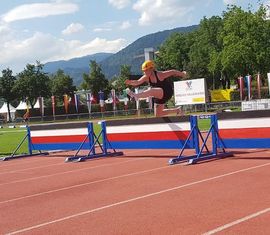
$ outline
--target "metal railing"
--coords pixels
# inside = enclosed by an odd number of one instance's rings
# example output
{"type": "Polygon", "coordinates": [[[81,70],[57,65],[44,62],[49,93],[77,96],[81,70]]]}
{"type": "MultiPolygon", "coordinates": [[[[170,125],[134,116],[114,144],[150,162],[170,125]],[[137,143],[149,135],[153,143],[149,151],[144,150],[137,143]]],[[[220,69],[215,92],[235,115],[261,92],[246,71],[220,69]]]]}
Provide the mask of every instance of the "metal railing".
{"type": "MultiPolygon", "coordinates": [[[[123,118],[135,116],[140,117],[145,117],[155,115],[153,109],[146,108],[138,110],[134,109],[124,110],[119,110],[102,112],[82,113],[70,114],[56,115],[54,116],[50,115],[41,117],[41,116],[30,117],[27,123],[53,122],[57,122],[90,120],[96,119],[99,120],[115,118],[123,118]]],[[[208,112],[220,112],[232,110],[232,111],[237,110],[241,111],[241,101],[234,101],[230,102],[221,102],[201,104],[186,105],[182,106],[183,110],[187,113],[208,112]]],[[[8,123],[8,125],[25,124],[25,122],[22,117],[18,117],[12,122],[8,123]]],[[[5,120],[0,120],[0,126],[6,124],[5,120]]]]}

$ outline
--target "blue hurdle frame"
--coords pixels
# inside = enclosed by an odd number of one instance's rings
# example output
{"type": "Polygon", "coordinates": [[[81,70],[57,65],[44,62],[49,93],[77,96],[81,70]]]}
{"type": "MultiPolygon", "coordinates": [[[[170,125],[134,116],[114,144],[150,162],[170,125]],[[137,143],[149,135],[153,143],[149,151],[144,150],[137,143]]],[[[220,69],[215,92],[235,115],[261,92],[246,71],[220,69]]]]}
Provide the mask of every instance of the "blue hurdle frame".
{"type": "MultiPolygon", "coordinates": [[[[218,157],[223,157],[228,156],[233,154],[226,152],[224,146],[222,148],[222,153],[220,153],[219,149],[222,142],[218,134],[217,114],[213,114],[209,115],[200,115],[206,118],[211,118],[211,124],[210,128],[207,133],[206,138],[204,139],[200,130],[198,126],[198,115],[190,115],[190,132],[184,143],[178,156],[169,160],[169,165],[177,164],[184,161],[188,160],[188,164],[194,164],[200,161],[206,160],[218,157]],[[190,145],[195,151],[195,155],[189,156],[184,156],[184,152],[186,149],[190,149],[190,145]],[[207,146],[207,144],[210,134],[212,135],[212,150],[210,151],[207,146]],[[200,139],[202,141],[202,145],[200,148],[200,139]]],[[[103,156],[108,156],[113,154],[118,155],[122,155],[122,152],[117,152],[112,146],[110,142],[107,137],[106,126],[106,121],[101,122],[103,144],[102,153],[103,156]],[[113,149],[113,152],[109,152],[108,149],[113,149]]]]}
{"type": "Polygon", "coordinates": [[[106,125],[105,121],[100,122],[101,126],[101,130],[98,135],[95,134],[93,126],[93,123],[88,123],[88,133],[84,140],[81,144],[74,156],[66,158],[65,162],[80,162],[91,159],[103,157],[114,156],[119,156],[123,155],[123,152],[118,152],[114,149],[113,148],[113,152],[109,152],[107,146],[107,145],[111,145],[110,144],[107,138],[106,129],[106,125]],[[89,140],[90,146],[88,154],[85,156],[80,156],[78,155],[83,145],[86,141],[88,138],[89,140]],[[96,152],[96,148],[99,148],[100,152],[98,153],[96,152]],[[99,140],[100,136],[102,138],[102,142],[101,144],[99,140]]]}
{"type": "Polygon", "coordinates": [[[205,118],[203,119],[210,118],[211,121],[209,130],[208,130],[205,138],[204,139],[198,127],[198,122],[197,120],[198,116],[191,116],[191,126],[192,124],[191,133],[195,142],[195,147],[196,155],[191,156],[187,157],[183,157],[182,154],[184,150],[184,148],[182,149],[180,154],[177,158],[171,159],[169,160],[169,164],[176,164],[185,160],[188,160],[188,164],[194,164],[198,162],[212,159],[217,158],[221,158],[231,156],[233,155],[233,153],[225,151],[225,147],[219,135],[218,131],[218,127],[217,114],[212,114],[208,115],[202,115],[200,116],[205,118]],[[212,140],[212,148],[210,152],[208,148],[207,147],[207,143],[209,139],[209,138],[211,134],[212,140]],[[202,141],[202,145],[200,148],[199,140],[199,136],[202,141]],[[206,150],[206,153],[203,151],[206,150]]]}
{"type": "MultiPolygon", "coordinates": [[[[184,161],[188,161],[188,164],[194,164],[200,161],[203,161],[215,158],[220,158],[234,155],[230,152],[226,152],[224,143],[220,137],[218,131],[218,127],[217,114],[212,114],[208,115],[200,115],[200,117],[206,118],[210,118],[211,122],[210,128],[209,128],[204,139],[198,125],[198,116],[194,115],[190,115],[190,132],[184,143],[178,156],[169,160],[170,165],[176,164],[184,161]],[[195,149],[195,155],[188,156],[184,156],[184,151],[187,149],[195,149]],[[211,151],[208,149],[207,144],[209,140],[210,134],[212,139],[212,147],[211,151]],[[200,146],[200,141],[202,142],[202,146],[200,146]]],[[[97,136],[94,132],[93,123],[89,121],[87,125],[88,132],[83,141],[78,148],[74,156],[66,158],[65,162],[79,162],[100,157],[119,156],[123,155],[123,152],[119,151],[112,147],[112,145],[107,137],[106,125],[106,121],[101,121],[101,130],[97,136]],[[88,139],[89,151],[87,155],[80,156],[79,154],[83,147],[87,142],[88,139]],[[102,143],[98,140],[102,137],[102,143]]],[[[31,132],[29,127],[27,127],[27,133],[26,135],[17,147],[11,156],[5,157],[1,159],[6,160],[22,157],[46,154],[49,153],[44,153],[39,150],[39,153],[32,154],[34,149],[31,140],[31,132]],[[27,139],[28,141],[28,145],[29,155],[15,155],[18,150],[27,139]]]]}

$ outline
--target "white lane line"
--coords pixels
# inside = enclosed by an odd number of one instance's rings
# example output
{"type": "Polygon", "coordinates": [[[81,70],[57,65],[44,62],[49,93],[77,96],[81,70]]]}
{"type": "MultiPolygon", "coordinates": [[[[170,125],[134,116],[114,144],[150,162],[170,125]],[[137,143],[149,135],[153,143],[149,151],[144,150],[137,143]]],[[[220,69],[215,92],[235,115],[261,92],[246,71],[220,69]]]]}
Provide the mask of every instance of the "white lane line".
{"type": "Polygon", "coordinates": [[[61,191],[68,190],[72,189],[89,185],[98,183],[110,181],[127,177],[134,176],[138,175],[152,172],[160,170],[171,167],[173,167],[168,165],[166,166],[160,167],[142,171],[121,175],[103,179],[89,182],[75,185],[70,186],[44,192],[33,194],[26,196],[15,198],[3,201],[0,201],[0,204],[8,203],[25,199],[27,199],[31,198],[48,194],[53,193],[59,192],[61,191]]]}
{"type": "Polygon", "coordinates": [[[254,218],[264,214],[270,212],[270,207],[265,209],[249,215],[245,217],[239,219],[227,224],[221,226],[207,232],[202,235],[210,235],[215,234],[231,227],[244,222],[246,221],[254,218]]]}
{"type": "MultiPolygon", "coordinates": [[[[136,157],[136,159],[129,160],[121,162],[113,163],[109,163],[92,167],[82,168],[70,171],[69,171],[47,175],[31,178],[29,178],[21,180],[11,181],[4,183],[0,184],[0,186],[11,184],[24,182],[33,180],[45,178],[53,176],[62,175],[67,173],[69,174],[75,172],[91,169],[98,168],[105,166],[105,167],[113,165],[116,165],[124,163],[136,161],[141,160],[151,159],[151,156],[144,156],[142,157],[136,157]]],[[[112,157],[115,159],[125,159],[126,156],[127,159],[130,157],[127,155],[125,156],[123,157],[112,157]]],[[[129,155],[131,153],[141,152],[143,150],[136,150],[132,151],[129,151],[129,155]]],[[[23,171],[26,169],[23,169],[19,170],[11,172],[5,172],[8,173],[14,173],[23,171]]],[[[159,154],[160,156],[164,155],[165,156],[170,155],[167,153],[163,153],[165,154],[159,154]]],[[[69,164],[67,163],[60,163],[56,164],[53,164],[52,166],[60,164],[69,164]]],[[[28,168],[28,170],[36,169],[36,167],[34,168],[28,168]]],[[[46,168],[48,165],[45,166],[46,168]]],[[[41,168],[45,167],[44,166],[42,167],[41,168]]],[[[105,159],[104,157],[103,159],[105,159]]]]}
{"type": "Polygon", "coordinates": [[[63,165],[67,163],[60,162],[62,163],[57,163],[46,165],[37,166],[37,167],[26,168],[15,170],[4,171],[0,172],[0,175],[6,174],[10,174],[14,173],[23,172],[31,170],[40,169],[49,167],[54,166],[63,165]]]}
{"type": "Polygon", "coordinates": [[[36,180],[52,177],[59,176],[59,175],[63,175],[72,173],[87,170],[94,169],[98,168],[111,166],[118,165],[126,163],[133,162],[141,160],[144,160],[148,158],[143,157],[145,158],[140,158],[123,161],[115,163],[111,163],[105,164],[89,167],[82,168],[74,170],[67,171],[53,174],[40,176],[38,177],[29,178],[20,180],[17,180],[9,182],[1,183],[0,186],[12,184],[24,182],[36,180]]]}
{"type": "MultiPolygon", "coordinates": [[[[49,160],[51,161],[57,159],[55,158],[59,158],[59,155],[52,155],[54,154],[44,157],[40,156],[35,157],[35,158],[30,156],[25,158],[25,160],[28,160],[32,162],[30,163],[40,162],[41,159],[37,159],[41,157],[43,161],[44,159],[49,160]]],[[[10,167],[19,166],[29,165],[29,162],[21,161],[14,161],[10,162],[9,160],[8,164],[9,163],[8,165],[2,164],[0,164],[1,169],[5,169],[6,166],[10,167]]],[[[34,168],[26,168],[22,169],[19,169],[15,171],[4,171],[4,172],[1,170],[0,174],[20,172],[20,171],[36,169],[34,168]]],[[[143,151],[141,150],[132,150],[134,151],[129,151],[129,153],[139,153],[143,151]]],[[[64,162],[58,163],[54,164],[56,165],[63,164],[63,165],[68,164],[63,161],[64,162]]],[[[115,159],[120,159],[124,156],[119,156],[121,157],[112,157],[115,159]]],[[[42,165],[40,168],[49,166],[47,165],[42,165]]],[[[63,152],[71,152],[66,150],[63,152]]],[[[105,157],[102,159],[106,159],[106,157],[105,157]]],[[[67,157],[71,155],[65,154],[68,155],[67,157]]],[[[19,160],[23,160],[22,158],[19,160]]],[[[54,153],[56,153],[55,151],[54,153]]],[[[138,157],[140,157],[139,155],[138,157]]],[[[43,164],[42,162],[41,164],[43,164]]],[[[127,156],[128,158],[128,155],[127,156]]]]}
{"type": "Polygon", "coordinates": [[[252,167],[246,168],[239,170],[220,175],[193,182],[187,184],[181,185],[152,193],[129,199],[100,207],[85,211],[68,216],[64,217],[54,220],[28,227],[8,233],[10,235],[16,234],[29,231],[60,222],[71,219],[88,214],[107,209],[121,205],[129,203],[143,199],[159,195],[165,193],[184,188],[202,183],[207,182],[225,177],[252,170],[264,167],[270,165],[270,163],[259,165],[252,167]]]}

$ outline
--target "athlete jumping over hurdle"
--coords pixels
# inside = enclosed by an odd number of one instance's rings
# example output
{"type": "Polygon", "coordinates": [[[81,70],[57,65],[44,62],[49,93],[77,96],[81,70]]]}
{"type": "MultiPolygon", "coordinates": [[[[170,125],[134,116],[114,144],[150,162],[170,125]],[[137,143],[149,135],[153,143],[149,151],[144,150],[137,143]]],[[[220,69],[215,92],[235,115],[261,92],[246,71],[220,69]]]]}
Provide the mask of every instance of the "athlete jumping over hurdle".
{"type": "Polygon", "coordinates": [[[140,93],[136,94],[132,92],[128,87],[127,90],[127,94],[136,100],[140,98],[144,98],[153,97],[154,99],[154,112],[156,117],[165,116],[170,114],[183,115],[181,108],[165,109],[165,105],[168,100],[170,100],[173,95],[173,88],[171,82],[167,78],[175,76],[176,77],[186,77],[186,72],[184,71],[173,70],[161,71],[156,71],[155,68],[154,62],[150,60],[146,60],[142,65],[142,70],[144,74],[140,79],[136,80],[126,80],[125,85],[138,86],[146,82],[150,85],[150,88],[140,93]]]}

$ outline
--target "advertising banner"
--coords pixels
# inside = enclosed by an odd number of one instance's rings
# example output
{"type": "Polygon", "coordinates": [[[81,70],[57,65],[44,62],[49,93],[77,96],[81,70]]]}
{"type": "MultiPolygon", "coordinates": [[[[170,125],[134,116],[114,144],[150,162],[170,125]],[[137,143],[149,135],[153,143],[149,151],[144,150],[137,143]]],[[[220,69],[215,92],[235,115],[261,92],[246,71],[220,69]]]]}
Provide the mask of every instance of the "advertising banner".
{"type": "Polygon", "coordinates": [[[178,105],[199,104],[203,104],[207,102],[206,97],[207,91],[206,87],[205,80],[204,78],[200,78],[198,79],[197,79],[181,81],[174,82],[174,90],[175,104],[178,105]]]}
{"type": "Polygon", "coordinates": [[[270,93],[270,73],[267,73],[268,81],[269,95],[270,93]]]}
{"type": "Polygon", "coordinates": [[[213,90],[210,92],[211,96],[211,102],[216,102],[231,101],[231,97],[230,95],[233,90],[234,89],[220,89],[218,90],[213,90]]]}

